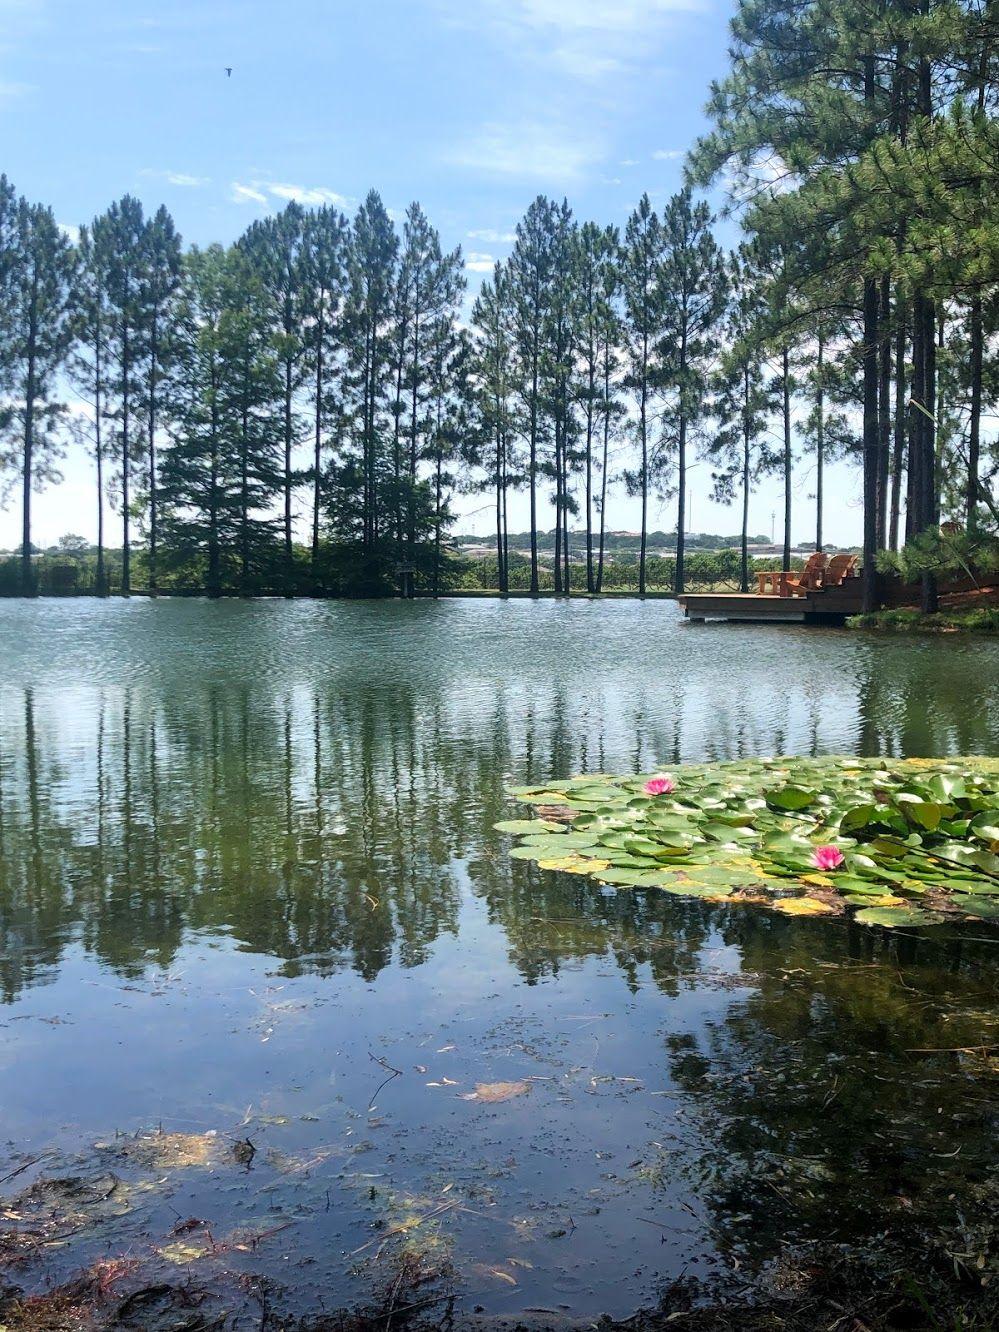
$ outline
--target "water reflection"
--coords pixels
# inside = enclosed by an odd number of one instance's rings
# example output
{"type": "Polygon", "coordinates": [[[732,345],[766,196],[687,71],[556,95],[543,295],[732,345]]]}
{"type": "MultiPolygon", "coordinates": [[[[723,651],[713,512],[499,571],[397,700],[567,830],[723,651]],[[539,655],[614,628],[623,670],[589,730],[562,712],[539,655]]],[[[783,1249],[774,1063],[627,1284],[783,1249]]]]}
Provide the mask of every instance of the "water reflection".
{"type": "Polygon", "coordinates": [[[527,977],[542,965],[537,920],[558,917],[569,957],[588,939],[596,950],[607,914],[648,910],[637,896],[608,903],[600,888],[555,880],[509,863],[489,826],[506,812],[502,785],[511,777],[532,782],[577,771],[752,754],[849,749],[887,755],[994,751],[999,723],[994,646],[949,646],[767,629],[652,625],[614,606],[598,621],[589,606],[567,619],[546,607],[512,607],[521,630],[538,611],[547,638],[497,637],[495,620],[478,608],[399,626],[408,643],[371,609],[329,644],[324,625],[289,612],[293,652],[279,668],[261,648],[254,607],[228,608],[217,668],[192,672],[193,646],[210,626],[203,606],[174,607],[156,658],[145,659],[134,616],[113,623],[109,643],[93,641],[93,625],[59,622],[74,609],[48,606],[39,611],[63,638],[59,656],[41,652],[45,622],[35,622],[38,656],[30,655],[30,633],[10,637],[0,717],[0,920],[4,995],[48,976],[72,939],[123,975],[170,962],[191,930],[227,931],[246,948],[282,959],[289,976],[305,969],[325,974],[348,965],[370,980],[397,954],[404,966],[422,964],[434,939],[457,928],[461,865],[506,933],[527,977]],[[90,671],[65,683],[85,658],[90,671]]]}

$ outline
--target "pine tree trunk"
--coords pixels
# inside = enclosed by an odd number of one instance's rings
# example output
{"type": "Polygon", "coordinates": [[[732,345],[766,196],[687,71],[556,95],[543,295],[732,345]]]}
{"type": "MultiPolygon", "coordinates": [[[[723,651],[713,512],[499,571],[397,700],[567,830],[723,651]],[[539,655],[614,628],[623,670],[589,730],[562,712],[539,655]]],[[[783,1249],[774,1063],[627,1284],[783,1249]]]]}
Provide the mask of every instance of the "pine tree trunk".
{"type": "Polygon", "coordinates": [[[585,523],[586,555],[586,590],[591,595],[595,591],[593,548],[592,508],[593,499],[592,470],[593,421],[596,377],[595,350],[592,342],[589,349],[588,372],[588,389],[586,413],[585,503],[586,512],[585,523]]]}
{"type": "Polygon", "coordinates": [[[894,433],[891,472],[891,495],[889,521],[888,544],[892,551],[898,551],[902,476],[905,459],[906,420],[906,378],[905,365],[907,342],[906,320],[907,313],[900,294],[897,290],[895,302],[896,329],[895,334],[895,380],[894,433]]]}
{"type": "Polygon", "coordinates": [[[294,561],[292,535],[292,443],[293,435],[292,414],[293,392],[293,368],[290,359],[285,360],[284,419],[284,541],[285,555],[284,594],[286,598],[292,598],[294,591],[294,561]]]}
{"type": "Polygon", "coordinates": [[[505,597],[509,591],[509,556],[508,533],[507,504],[508,473],[507,464],[507,441],[504,433],[503,440],[502,467],[502,577],[501,592],[505,597]]]}
{"type": "Polygon", "coordinates": [[[601,492],[599,542],[596,583],[596,592],[602,592],[605,555],[606,515],[610,422],[610,349],[608,344],[604,352],[603,433],[601,492]]]}
{"type": "Polygon", "coordinates": [[[648,347],[646,337],[644,345],[641,378],[640,429],[641,451],[641,524],[639,574],[639,595],[644,597],[646,590],[647,514],[648,510],[648,465],[647,432],[648,347]]]}
{"type": "Polygon", "coordinates": [[[22,486],[22,550],[21,577],[22,595],[29,597],[37,594],[31,551],[32,504],[34,457],[34,423],[37,388],[38,298],[39,280],[38,265],[36,260],[33,265],[27,335],[25,347],[27,362],[23,425],[22,486]]]}
{"type": "Polygon", "coordinates": [[[501,428],[497,425],[495,440],[495,501],[497,588],[502,596],[504,589],[503,551],[502,540],[503,533],[502,526],[502,489],[501,428]]]}
{"type": "Polygon", "coordinates": [[[241,594],[245,597],[250,596],[249,543],[249,420],[247,370],[244,363],[241,411],[240,461],[240,582],[241,594]]]}
{"type": "Polygon", "coordinates": [[[407,498],[407,539],[408,543],[407,560],[411,571],[407,575],[407,597],[412,598],[415,594],[415,582],[413,570],[416,557],[416,524],[415,493],[418,465],[418,418],[420,375],[420,317],[421,313],[419,285],[417,281],[414,292],[413,333],[413,378],[411,398],[411,412],[409,450],[409,492],[407,498]]]}
{"type": "Polygon", "coordinates": [[[879,392],[878,396],[879,434],[877,517],[877,543],[879,550],[887,547],[888,539],[889,482],[891,449],[891,419],[890,398],[892,359],[890,332],[890,280],[885,276],[881,281],[879,299],[879,392]]]}
{"type": "Polygon", "coordinates": [[[555,428],[555,475],[556,487],[555,510],[554,553],[553,569],[554,579],[554,592],[557,597],[562,594],[562,495],[563,473],[561,454],[561,429],[559,421],[556,417],[555,428]]]}
{"type": "Polygon", "coordinates": [[[863,288],[863,560],[862,607],[866,614],[878,609],[878,589],[876,565],[878,509],[878,475],[880,444],[878,415],[879,381],[878,306],[878,282],[872,278],[865,278],[863,288]]]}
{"type": "Polygon", "coordinates": [[[131,355],[129,329],[126,322],[123,327],[122,368],[123,381],[122,404],[122,509],[123,531],[122,566],[122,595],[129,597],[131,593],[130,540],[130,409],[131,355]]]}
{"type": "Polygon", "coordinates": [[[970,367],[971,389],[969,432],[968,470],[966,490],[966,525],[969,533],[974,533],[977,526],[977,508],[979,495],[980,441],[982,406],[983,345],[984,341],[981,296],[976,296],[972,302],[970,314],[970,367]]]}
{"type": "MultiPolygon", "coordinates": [[[[921,432],[922,454],[920,465],[919,532],[934,525],[936,518],[936,432],[935,425],[936,403],[936,324],[934,302],[923,294],[922,301],[923,380],[919,390],[924,409],[921,432]]],[[[918,102],[920,113],[930,122],[933,112],[932,89],[932,72],[929,60],[925,55],[920,58],[918,102]]],[[[932,572],[925,572],[921,582],[921,611],[934,614],[937,608],[936,580],[932,572]]],[[[928,17],[930,12],[930,0],[921,0],[920,12],[928,17]]]]}
{"type": "Polygon", "coordinates": [[[436,462],[435,513],[434,569],[433,578],[433,594],[435,599],[439,597],[440,587],[442,528],[441,513],[442,491],[442,461],[439,447],[436,462]]]}
{"type": "MultiPolygon", "coordinates": [[[[923,432],[924,453],[921,472],[923,492],[923,511],[922,531],[938,526],[938,510],[936,448],[936,317],[934,301],[925,300],[924,399],[927,415],[924,419],[923,432]]],[[[928,571],[923,574],[921,582],[921,609],[924,614],[934,614],[938,608],[936,576],[928,571]]]]}
{"type": "Polygon", "coordinates": [[[537,595],[539,588],[538,565],[536,473],[537,469],[537,416],[538,370],[536,340],[532,368],[532,386],[530,408],[529,483],[530,495],[531,562],[530,589],[532,594],[537,595]]]}
{"type": "Polygon", "coordinates": [[[314,595],[320,595],[319,574],[319,547],[321,496],[322,405],[324,365],[323,351],[324,319],[321,307],[316,333],[316,362],[314,430],[312,538],[311,543],[311,576],[314,595]]]}
{"type": "Polygon", "coordinates": [[[158,572],[157,568],[158,546],[158,505],[156,440],[157,398],[157,365],[159,352],[158,339],[159,310],[154,308],[152,316],[150,338],[149,393],[148,446],[149,476],[149,560],[147,582],[149,595],[155,597],[158,592],[158,572]]]}
{"type": "MultiPolygon", "coordinates": [[[[879,601],[876,562],[878,526],[878,486],[880,443],[878,412],[880,381],[878,283],[873,277],[865,277],[863,284],[863,554],[862,608],[865,613],[876,611],[879,601]]],[[[871,104],[876,96],[873,56],[867,55],[864,62],[864,103],[871,104]]]]}
{"type": "Polygon", "coordinates": [[[741,540],[740,590],[744,593],[749,592],[748,539],[748,527],[750,484],[750,460],[751,448],[749,406],[750,399],[749,388],[749,374],[748,367],[744,367],[743,372],[744,399],[743,406],[743,464],[742,487],[743,492],[741,540]]]}
{"type": "Polygon", "coordinates": [[[686,475],[687,471],[687,406],[684,390],[686,383],[687,355],[687,325],[685,304],[684,309],[685,313],[679,363],[680,405],[678,436],[678,498],[674,585],[675,596],[681,596],[685,589],[685,531],[687,519],[686,503],[687,497],[686,475]]]}
{"type": "Polygon", "coordinates": [[[210,598],[219,598],[221,594],[221,582],[218,515],[218,473],[219,469],[218,448],[218,412],[217,405],[218,397],[217,384],[212,384],[212,393],[209,511],[208,565],[207,592],[210,598]]]}
{"type": "Polygon", "coordinates": [[[564,564],[563,583],[565,596],[571,596],[571,571],[569,533],[568,471],[567,442],[567,431],[563,433],[563,480],[562,484],[563,498],[563,550],[564,564]]]}
{"type": "Polygon", "coordinates": [[[687,423],[685,410],[681,407],[678,436],[678,492],[676,545],[674,579],[674,592],[676,596],[682,595],[685,589],[685,537],[686,515],[686,475],[687,471],[686,448],[687,423]]]}
{"type": "Polygon", "coordinates": [[[792,474],[791,410],[789,348],[785,345],[782,350],[782,393],[784,502],[782,568],[786,570],[791,569],[792,474]]]}
{"type": "Polygon", "coordinates": [[[817,356],[816,427],[816,551],[821,552],[824,548],[823,519],[824,489],[825,441],[824,396],[824,339],[820,333],[818,341],[817,356]]]}
{"type": "Polygon", "coordinates": [[[95,450],[97,501],[97,556],[95,586],[96,595],[102,597],[107,595],[107,585],[104,540],[103,468],[102,404],[103,398],[103,379],[101,365],[101,338],[100,325],[98,322],[95,338],[95,370],[94,385],[95,407],[95,450]]]}

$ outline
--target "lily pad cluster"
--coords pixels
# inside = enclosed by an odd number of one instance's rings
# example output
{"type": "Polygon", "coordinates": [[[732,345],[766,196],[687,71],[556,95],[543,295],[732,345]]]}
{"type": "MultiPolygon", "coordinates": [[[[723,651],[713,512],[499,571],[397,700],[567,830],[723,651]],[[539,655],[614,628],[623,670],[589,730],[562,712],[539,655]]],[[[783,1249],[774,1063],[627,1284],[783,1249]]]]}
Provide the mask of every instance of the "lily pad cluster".
{"type": "Polygon", "coordinates": [[[999,759],[893,760],[825,757],[756,760],[677,767],[670,772],[617,776],[588,774],[539,786],[509,787],[510,796],[534,806],[535,817],[498,822],[495,829],[519,837],[510,856],[537,862],[542,869],[589,876],[607,885],[660,889],[680,896],[759,903],[786,914],[812,916],[851,913],[860,924],[892,927],[933,925],[955,917],[999,922],[999,759]]]}

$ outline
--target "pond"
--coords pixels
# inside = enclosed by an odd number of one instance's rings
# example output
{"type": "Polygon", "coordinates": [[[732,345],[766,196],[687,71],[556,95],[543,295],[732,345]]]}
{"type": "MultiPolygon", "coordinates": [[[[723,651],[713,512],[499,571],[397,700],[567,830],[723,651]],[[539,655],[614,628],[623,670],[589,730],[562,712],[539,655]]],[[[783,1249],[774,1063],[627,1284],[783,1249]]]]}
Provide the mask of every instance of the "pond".
{"type": "Polygon", "coordinates": [[[221,603],[0,602],[0,1191],[25,1241],[0,1243],[6,1278],[29,1291],[121,1254],[142,1273],[213,1284],[257,1309],[267,1301],[292,1313],[359,1306],[396,1281],[400,1249],[423,1267],[405,1304],[431,1303],[442,1277],[459,1315],[622,1318],[694,1279],[733,1286],[778,1279],[789,1248],[871,1240],[910,1214],[963,1228],[964,1264],[977,1265],[975,1227],[992,1157],[999,931],[987,925],[895,934],[595,883],[511,859],[494,822],[519,814],[506,785],[767,754],[949,755],[999,752],[999,643],[909,639],[789,626],[686,625],[672,602],[221,603]]]}

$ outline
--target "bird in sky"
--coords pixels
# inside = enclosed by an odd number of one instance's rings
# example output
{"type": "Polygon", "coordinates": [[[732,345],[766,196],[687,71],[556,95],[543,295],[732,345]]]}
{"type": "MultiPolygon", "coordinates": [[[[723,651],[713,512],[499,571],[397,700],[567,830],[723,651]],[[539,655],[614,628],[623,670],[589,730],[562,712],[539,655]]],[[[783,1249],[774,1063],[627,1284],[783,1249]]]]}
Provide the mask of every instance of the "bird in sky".
{"type": "Polygon", "coordinates": [[[232,67],[225,67],[225,71],[227,75],[227,77],[231,78],[232,71],[232,67]]]}

